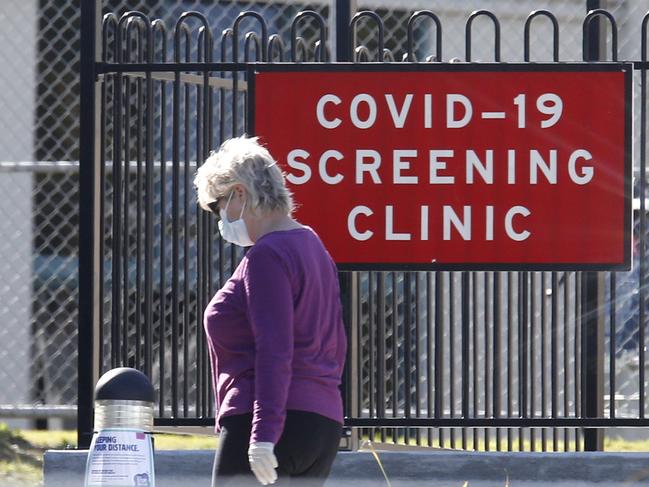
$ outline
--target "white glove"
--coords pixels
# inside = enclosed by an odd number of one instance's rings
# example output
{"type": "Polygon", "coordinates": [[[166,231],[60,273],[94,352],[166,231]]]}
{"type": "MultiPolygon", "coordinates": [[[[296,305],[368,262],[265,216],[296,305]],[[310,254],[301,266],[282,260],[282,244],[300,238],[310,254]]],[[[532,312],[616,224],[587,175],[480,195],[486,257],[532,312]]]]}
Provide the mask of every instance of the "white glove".
{"type": "Polygon", "coordinates": [[[249,446],[248,455],[250,466],[257,479],[262,485],[273,484],[277,479],[277,474],[275,470],[278,466],[277,460],[274,454],[274,444],[269,442],[254,442],[249,446]]]}

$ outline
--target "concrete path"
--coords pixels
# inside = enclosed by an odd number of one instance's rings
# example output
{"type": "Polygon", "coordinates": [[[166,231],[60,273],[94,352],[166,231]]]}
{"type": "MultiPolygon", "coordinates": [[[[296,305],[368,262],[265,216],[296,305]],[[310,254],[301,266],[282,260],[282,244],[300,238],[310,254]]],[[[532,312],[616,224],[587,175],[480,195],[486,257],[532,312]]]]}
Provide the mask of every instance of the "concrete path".
{"type": "MultiPolygon", "coordinates": [[[[391,487],[462,487],[466,480],[469,487],[505,487],[508,479],[509,487],[582,487],[591,486],[612,487],[649,486],[649,453],[479,453],[436,450],[429,452],[407,452],[381,451],[377,452],[390,481],[391,487]]],[[[156,487],[209,487],[213,455],[210,450],[195,451],[158,451],[155,456],[156,468],[156,487]]],[[[342,452],[338,455],[326,487],[380,487],[388,485],[375,459],[370,452],[342,452]]],[[[44,461],[45,487],[82,487],[87,451],[51,450],[46,452],[44,461]]]]}

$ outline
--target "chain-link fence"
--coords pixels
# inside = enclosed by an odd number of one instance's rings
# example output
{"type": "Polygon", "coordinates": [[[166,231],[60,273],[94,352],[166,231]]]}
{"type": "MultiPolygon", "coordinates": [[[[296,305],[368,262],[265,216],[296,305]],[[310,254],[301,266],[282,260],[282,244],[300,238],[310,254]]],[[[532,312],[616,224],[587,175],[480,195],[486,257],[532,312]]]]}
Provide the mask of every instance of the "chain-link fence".
{"type": "MultiPolygon", "coordinates": [[[[76,404],[77,248],[77,190],[78,130],[79,0],[46,0],[34,1],[6,0],[0,8],[0,56],[6,68],[0,76],[2,110],[0,114],[0,224],[3,237],[0,241],[0,321],[0,355],[5,365],[0,372],[0,404],[76,404]]],[[[465,23],[471,11],[484,8],[494,12],[500,21],[502,62],[523,61],[523,25],[531,10],[545,8],[557,15],[560,26],[560,61],[581,60],[582,21],[587,8],[583,0],[512,1],[358,0],[357,10],[372,9],[380,15],[385,26],[386,48],[400,61],[405,48],[407,20],[415,9],[430,9],[438,14],[442,23],[442,61],[465,58],[465,23]]],[[[102,11],[120,15],[129,10],[140,10],[152,18],[161,18],[170,29],[183,11],[198,10],[206,15],[216,35],[232,23],[240,11],[253,10],[262,14],[272,30],[288,45],[291,21],[299,10],[314,10],[331,22],[332,2],[160,0],[105,0],[102,11]]],[[[616,276],[618,307],[616,353],[624,358],[619,363],[617,390],[632,410],[637,407],[638,371],[634,361],[638,348],[638,268],[616,276]]],[[[619,59],[639,59],[641,18],[649,8],[649,1],[618,1],[604,3],[619,22],[619,59]]],[[[485,17],[473,23],[472,60],[493,61],[494,25],[485,17]]],[[[551,26],[547,20],[537,19],[531,29],[532,60],[551,60],[551,26]]],[[[416,30],[416,55],[421,61],[435,52],[435,30],[422,19],[416,30]]],[[[359,22],[357,43],[366,45],[370,53],[375,53],[376,26],[369,20],[359,22]]],[[[316,37],[316,29],[307,24],[301,34],[311,49],[316,37]]],[[[540,292],[547,288],[545,277],[536,275],[540,292]]],[[[402,306],[403,297],[400,293],[396,306],[402,306]]],[[[244,23],[243,31],[256,27],[244,23]]]]}

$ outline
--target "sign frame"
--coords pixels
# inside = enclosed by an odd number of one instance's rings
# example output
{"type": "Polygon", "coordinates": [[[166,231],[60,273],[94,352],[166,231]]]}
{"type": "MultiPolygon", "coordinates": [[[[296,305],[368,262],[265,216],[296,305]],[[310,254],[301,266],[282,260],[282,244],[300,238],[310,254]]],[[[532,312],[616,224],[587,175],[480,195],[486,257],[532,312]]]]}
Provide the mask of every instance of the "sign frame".
{"type": "Polygon", "coordinates": [[[336,263],[339,270],[344,271],[538,271],[627,271],[631,269],[632,259],[632,211],[633,131],[633,62],[609,62],[587,63],[583,62],[545,63],[372,63],[251,63],[247,70],[248,93],[246,134],[256,136],[255,118],[256,114],[256,74],[267,72],[401,72],[509,72],[513,74],[520,72],[624,72],[624,167],[623,262],[582,263],[578,262],[558,263],[536,262],[492,262],[452,263],[444,262],[418,263],[406,262],[392,263],[378,262],[336,263]]]}

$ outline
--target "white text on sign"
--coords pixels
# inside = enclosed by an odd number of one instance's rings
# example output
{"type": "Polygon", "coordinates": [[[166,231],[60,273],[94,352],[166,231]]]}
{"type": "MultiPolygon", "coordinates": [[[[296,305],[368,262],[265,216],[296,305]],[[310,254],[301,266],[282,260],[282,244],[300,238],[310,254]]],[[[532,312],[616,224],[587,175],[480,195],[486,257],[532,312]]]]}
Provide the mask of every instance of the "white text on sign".
{"type": "MultiPolygon", "coordinates": [[[[394,128],[404,129],[415,97],[413,93],[407,93],[399,103],[393,94],[386,93],[383,100],[378,101],[372,95],[365,93],[358,93],[350,100],[347,110],[342,106],[343,100],[335,94],[326,94],[320,97],[316,106],[316,115],[319,125],[326,129],[337,129],[343,125],[343,116],[347,115],[352,125],[360,129],[371,129],[375,124],[379,116],[384,117],[389,116],[394,128]]],[[[453,129],[464,128],[472,121],[474,114],[473,104],[469,98],[462,94],[450,93],[445,95],[445,127],[453,129]]],[[[535,105],[537,110],[548,117],[540,122],[541,128],[550,128],[560,121],[563,110],[563,102],[560,96],[554,93],[546,93],[537,97],[535,105]]],[[[526,94],[520,93],[512,100],[516,110],[517,128],[526,128],[527,123],[526,115],[527,111],[526,94]]],[[[432,94],[424,94],[418,102],[423,104],[423,119],[418,121],[426,128],[433,128],[433,111],[434,107],[432,94]]],[[[482,112],[479,116],[483,119],[505,119],[505,112],[482,112]]]]}

